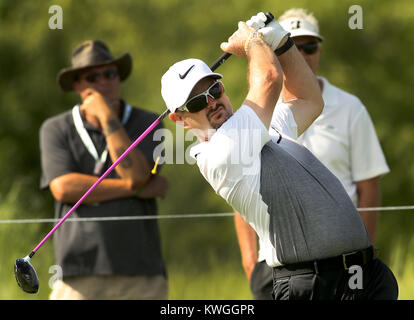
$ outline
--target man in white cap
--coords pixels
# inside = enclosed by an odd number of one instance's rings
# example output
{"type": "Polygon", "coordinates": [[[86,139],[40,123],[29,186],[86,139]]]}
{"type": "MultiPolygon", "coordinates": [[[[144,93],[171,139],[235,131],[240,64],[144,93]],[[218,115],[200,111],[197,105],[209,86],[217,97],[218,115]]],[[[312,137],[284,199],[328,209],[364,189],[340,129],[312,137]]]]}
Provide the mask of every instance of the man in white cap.
{"type": "Polygon", "coordinates": [[[212,72],[205,63],[197,59],[186,59],[175,64],[162,76],[162,96],[171,113],[170,119],[193,131],[201,142],[190,150],[202,174],[216,192],[246,219],[269,249],[266,253],[266,263],[273,268],[274,278],[273,294],[275,299],[366,299],[381,298],[396,299],[398,290],[395,279],[389,268],[376,258],[363,222],[351,200],[338,179],[305,148],[291,139],[293,124],[300,135],[322,111],[323,102],[316,78],[294,46],[288,32],[274,20],[265,27],[266,16],[261,12],[246,23],[240,22],[238,30],[221,47],[223,51],[247,58],[249,90],[242,106],[235,113],[221,81],[222,75],[212,72]],[[348,285],[350,276],[348,268],[355,265],[359,266],[363,273],[363,290],[354,290],[348,285]],[[275,111],[280,124],[278,132],[268,133],[278,96],[288,103],[275,111]]]}
{"type": "MultiPolygon", "coordinates": [[[[325,106],[321,114],[307,130],[297,138],[298,142],[306,147],[333,173],[339,178],[353,202],[358,208],[367,207],[379,207],[381,203],[381,196],[379,182],[380,176],[390,172],[377,137],[373,124],[365,107],[358,98],[332,85],[324,77],[317,77],[325,106]]],[[[256,235],[254,231],[240,216],[235,215],[235,224],[241,250],[243,266],[250,283],[251,290],[255,299],[271,299],[272,285],[272,270],[266,266],[262,242],[258,253],[256,235]]],[[[278,20],[284,29],[290,32],[292,38],[303,57],[315,75],[318,71],[321,52],[321,43],[323,39],[319,32],[318,22],[314,16],[303,9],[290,9],[280,16],[278,20]]],[[[378,217],[376,212],[360,212],[373,245],[375,241],[378,217]]],[[[271,125],[277,129],[279,123],[276,112],[271,125]]],[[[279,99],[276,109],[280,108],[285,102],[279,99]]]]}

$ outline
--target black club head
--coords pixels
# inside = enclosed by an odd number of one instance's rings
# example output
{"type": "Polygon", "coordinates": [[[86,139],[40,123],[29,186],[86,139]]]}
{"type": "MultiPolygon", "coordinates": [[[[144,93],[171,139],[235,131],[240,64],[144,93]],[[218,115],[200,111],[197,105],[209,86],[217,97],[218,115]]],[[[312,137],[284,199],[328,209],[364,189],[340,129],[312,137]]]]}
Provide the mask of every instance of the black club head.
{"type": "Polygon", "coordinates": [[[14,265],[14,271],[16,280],[19,286],[24,292],[33,294],[38,292],[39,288],[39,282],[37,274],[34,268],[30,262],[30,258],[28,256],[24,258],[17,258],[14,265]]]}

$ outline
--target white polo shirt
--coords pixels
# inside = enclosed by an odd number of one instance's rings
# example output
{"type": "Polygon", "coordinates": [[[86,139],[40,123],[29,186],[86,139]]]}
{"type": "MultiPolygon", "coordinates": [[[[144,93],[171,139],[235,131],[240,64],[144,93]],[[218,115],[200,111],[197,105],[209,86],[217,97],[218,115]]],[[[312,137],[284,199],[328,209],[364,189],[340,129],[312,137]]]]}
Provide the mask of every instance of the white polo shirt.
{"type": "Polygon", "coordinates": [[[356,187],[356,182],[365,180],[386,174],[390,171],[385,159],[383,152],[377,137],[373,123],[365,107],[357,97],[342,90],[332,85],[324,77],[318,77],[323,83],[323,98],[325,106],[321,114],[312,124],[296,141],[308,148],[328,169],[338,177],[354,204],[358,206],[358,199],[356,187]]]}

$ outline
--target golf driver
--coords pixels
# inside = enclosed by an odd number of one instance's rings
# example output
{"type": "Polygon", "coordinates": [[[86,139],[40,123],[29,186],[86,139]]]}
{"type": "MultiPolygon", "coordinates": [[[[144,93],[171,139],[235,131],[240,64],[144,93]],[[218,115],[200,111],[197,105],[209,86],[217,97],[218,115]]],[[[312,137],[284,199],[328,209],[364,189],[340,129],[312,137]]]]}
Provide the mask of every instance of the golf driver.
{"type": "MultiPolygon", "coordinates": [[[[134,148],[155,128],[170,111],[167,109],[131,144],[128,148],[105,172],[85,193],[78,201],[61,219],[34,249],[32,252],[25,257],[16,259],[14,266],[14,271],[16,280],[19,286],[24,292],[33,294],[38,292],[39,288],[39,280],[35,269],[30,262],[30,260],[39,249],[60,226],[78,207],[83,201],[97,186],[126,156],[134,148]]],[[[216,60],[211,67],[212,72],[216,69],[232,55],[226,52],[216,60]]],[[[265,14],[267,17],[266,24],[273,20],[273,15],[269,12],[265,14]]]]}

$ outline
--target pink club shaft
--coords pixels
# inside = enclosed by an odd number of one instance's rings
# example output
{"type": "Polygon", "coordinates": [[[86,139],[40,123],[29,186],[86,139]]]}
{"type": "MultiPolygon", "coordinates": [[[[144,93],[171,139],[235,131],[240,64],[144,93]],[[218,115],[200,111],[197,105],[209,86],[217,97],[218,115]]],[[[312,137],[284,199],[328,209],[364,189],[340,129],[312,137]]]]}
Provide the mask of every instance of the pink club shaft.
{"type": "Polygon", "coordinates": [[[88,190],[78,201],[61,219],[53,228],[34,249],[31,254],[32,257],[36,252],[48,239],[60,226],[78,207],[83,201],[97,186],[124,158],[127,154],[141,142],[160,122],[169,112],[168,108],[167,110],[156,119],[128,148],[105,172],[88,190]]]}

